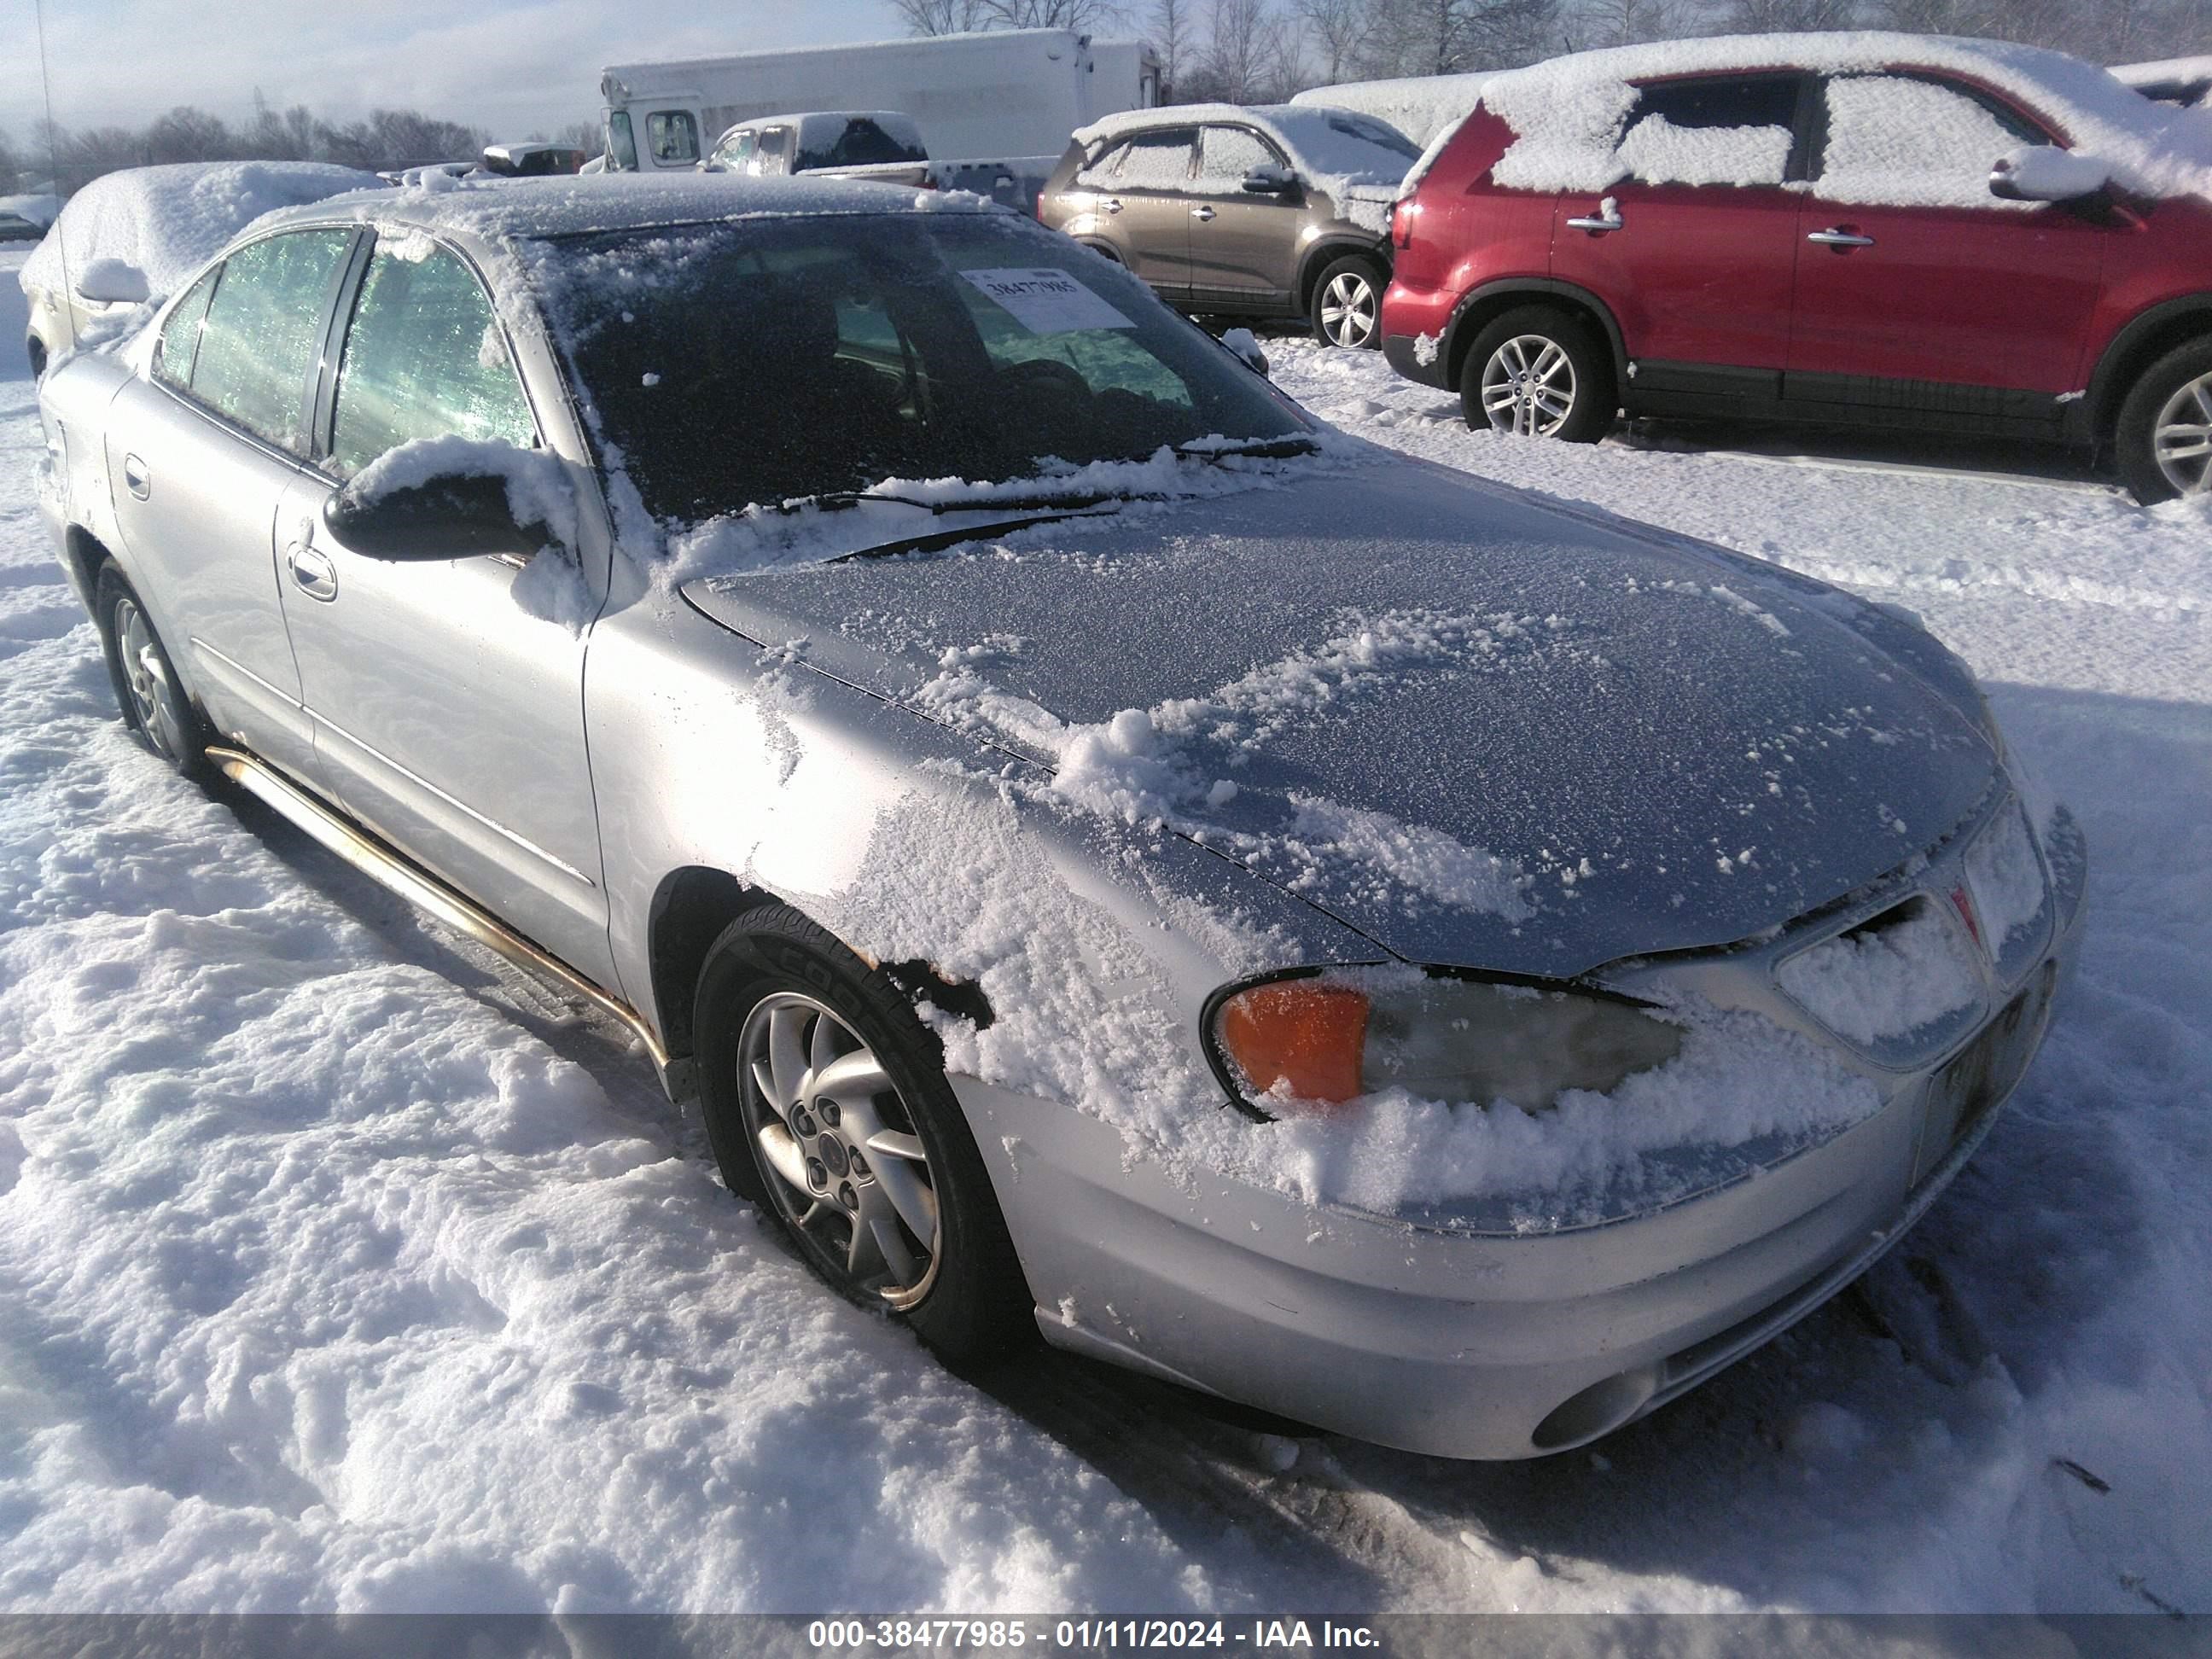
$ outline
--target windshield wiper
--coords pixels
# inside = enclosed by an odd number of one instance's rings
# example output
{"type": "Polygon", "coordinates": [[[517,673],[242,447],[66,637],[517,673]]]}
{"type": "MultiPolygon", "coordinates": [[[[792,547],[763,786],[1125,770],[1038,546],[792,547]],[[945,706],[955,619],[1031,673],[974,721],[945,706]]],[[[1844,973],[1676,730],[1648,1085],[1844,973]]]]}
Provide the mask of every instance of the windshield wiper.
{"type": "Polygon", "coordinates": [[[775,507],[778,513],[793,514],[810,507],[826,511],[842,510],[872,502],[889,502],[921,509],[939,516],[950,514],[1005,510],[1015,512],[1078,510],[1112,501],[1167,500],[1164,492],[1093,489],[1018,495],[981,495],[929,500],[889,493],[866,491],[829,491],[786,501],[775,507]]]}
{"type": "Polygon", "coordinates": [[[1173,447],[1173,453],[1180,458],[1216,461],[1224,457],[1268,459],[1283,459],[1319,453],[1320,442],[1310,435],[1294,434],[1287,436],[1215,444],[1202,442],[1173,447]]]}

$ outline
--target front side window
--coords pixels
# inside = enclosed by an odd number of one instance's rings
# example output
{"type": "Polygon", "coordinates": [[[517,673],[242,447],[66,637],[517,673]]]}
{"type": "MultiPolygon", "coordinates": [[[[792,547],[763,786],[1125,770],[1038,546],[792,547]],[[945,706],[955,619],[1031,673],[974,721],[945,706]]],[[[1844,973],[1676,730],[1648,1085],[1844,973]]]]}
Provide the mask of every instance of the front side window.
{"type": "Polygon", "coordinates": [[[726,171],[740,171],[744,169],[754,153],[757,134],[753,130],[748,129],[729,136],[718,149],[713,159],[715,166],[726,171]]]}
{"type": "Polygon", "coordinates": [[[458,256],[441,247],[416,258],[409,242],[380,245],[368,269],[343,347],[332,432],[331,467],[339,477],[350,477],[388,450],[414,440],[453,435],[529,447],[536,435],[530,411],[489,299],[474,274],[458,256]]]}
{"type": "Polygon", "coordinates": [[[688,110],[652,112],[647,118],[647,144],[656,165],[664,167],[690,164],[698,160],[699,153],[696,124],[688,110]]]}
{"type": "Polygon", "coordinates": [[[1643,183],[1741,186],[1778,186],[1790,177],[1801,82],[1796,76],[1704,77],[1640,88],[1618,156],[1632,178],[1643,183]]]}
{"type": "Polygon", "coordinates": [[[611,111],[607,117],[608,152],[613,169],[620,171],[638,171],[638,159],[631,119],[627,111],[611,111]]]}
{"type": "Polygon", "coordinates": [[[1988,179],[1995,161],[2017,149],[2050,140],[2012,111],[1962,88],[1917,76],[1869,75],[1835,78],[1826,84],[1826,137],[1815,194],[1842,203],[2033,211],[2037,204],[2000,200],[1989,194],[1988,179]]]}
{"type": "Polygon", "coordinates": [[[209,304],[189,384],[193,397],[252,433],[280,446],[300,448],[300,425],[308,376],[315,367],[331,289],[356,234],[347,229],[304,231],[270,236],[238,251],[226,261],[209,304]]]}
{"type": "Polygon", "coordinates": [[[1236,191],[1245,178],[1259,168],[1284,167],[1283,159],[1274,148],[1249,130],[1226,126],[1209,126],[1202,130],[1198,175],[1201,189],[1236,191]]]}
{"type": "Polygon", "coordinates": [[[1006,481],[1101,460],[1135,459],[1212,435],[1273,441],[1307,431],[1296,407],[1163,306],[1137,281],[1053,235],[998,215],[835,216],[604,234],[544,244],[534,272],[594,419],[594,441],[618,456],[649,510],[662,519],[693,523],[758,503],[867,488],[891,477],[1006,481]]]}
{"type": "Polygon", "coordinates": [[[204,319],[222,269],[219,265],[204,274],[171,313],[163,327],[154,367],[157,378],[180,388],[188,387],[204,319]]]}

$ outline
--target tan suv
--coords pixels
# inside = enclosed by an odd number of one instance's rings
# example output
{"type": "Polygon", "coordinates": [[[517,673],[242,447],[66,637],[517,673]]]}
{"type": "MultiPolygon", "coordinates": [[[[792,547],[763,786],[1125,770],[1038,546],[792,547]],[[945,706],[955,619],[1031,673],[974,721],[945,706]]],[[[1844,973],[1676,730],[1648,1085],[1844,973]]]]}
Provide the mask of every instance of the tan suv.
{"type": "Polygon", "coordinates": [[[1390,278],[1389,213],[1401,180],[1419,151],[1404,135],[1374,117],[1326,106],[1194,105],[1127,112],[1078,131],[1039,198],[1037,218],[1131,269],[1170,303],[1188,312],[1252,317],[1306,316],[1324,343],[1370,348],[1378,343],[1380,298],[1390,278]]]}

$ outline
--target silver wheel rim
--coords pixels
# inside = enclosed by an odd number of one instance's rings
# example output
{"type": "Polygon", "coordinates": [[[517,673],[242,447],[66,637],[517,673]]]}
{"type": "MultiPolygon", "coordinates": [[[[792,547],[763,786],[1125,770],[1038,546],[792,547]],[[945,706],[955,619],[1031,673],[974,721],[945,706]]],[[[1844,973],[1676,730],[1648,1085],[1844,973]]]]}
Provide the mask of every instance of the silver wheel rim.
{"type": "Polygon", "coordinates": [[[146,618],[133,600],[126,598],[116,602],[115,621],[119,655],[136,726],[161,756],[174,763],[181,760],[185,748],[185,726],[176,702],[176,692],[146,618]]]}
{"type": "Polygon", "coordinates": [[[2183,384],[2163,405],[2154,423],[2152,437],[2154,456],[2163,477],[2179,493],[2185,495],[2204,494],[2212,487],[2212,372],[2183,384]]]}
{"type": "Polygon", "coordinates": [[[1374,337],[1377,322],[1377,301],[1372,283],[1363,275],[1348,270],[1334,276],[1325,285],[1320,311],[1323,335],[1331,343],[1347,348],[1364,347],[1374,337]]]}
{"type": "Polygon", "coordinates": [[[778,1209],[791,1226],[856,1289],[878,1296],[895,1310],[913,1306],[930,1291],[939,1264],[939,1213],[933,1176],[912,1113],[877,1056],[842,1019],[820,1002],[798,993],[779,993],[765,997],[748,1015],[740,1036],[738,1069],[745,1121],[778,1209]]]}
{"type": "Polygon", "coordinates": [[[1479,389],[1480,404],[1493,430],[1524,435],[1549,436],[1556,434],[1575,411],[1577,386],[1570,356],[1557,341],[1544,336],[1522,335],[1511,337],[1498,345],[1484,365],[1479,389]]]}

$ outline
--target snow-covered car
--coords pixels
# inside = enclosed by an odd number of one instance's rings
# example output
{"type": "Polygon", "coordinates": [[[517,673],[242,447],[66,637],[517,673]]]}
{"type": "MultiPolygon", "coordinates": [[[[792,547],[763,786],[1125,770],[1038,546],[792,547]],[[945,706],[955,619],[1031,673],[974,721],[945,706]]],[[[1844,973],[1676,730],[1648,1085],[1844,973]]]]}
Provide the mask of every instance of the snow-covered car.
{"type": "Polygon", "coordinates": [[[0,198],[0,240],[39,240],[51,228],[59,206],[55,197],[48,193],[36,192],[0,198]]]}
{"type": "Polygon", "coordinates": [[[2212,490],[2212,121],[2138,97],[2103,70],[2063,54],[2004,43],[1871,32],[1691,40],[1576,54],[1489,79],[1480,106],[1410,179],[1395,215],[1396,267],[1382,307],[1383,350],[1401,374],[1460,394],[1470,426],[1594,442],[1620,414],[1897,428],[2063,443],[2108,458],[2141,502],[2212,490]]]}
{"type": "Polygon", "coordinates": [[[885,111],[837,111],[763,116],[736,124],[721,133],[710,154],[698,164],[702,171],[766,177],[802,174],[866,180],[884,184],[927,186],[932,182],[929,155],[916,122],[905,113],[885,111]]]}
{"type": "Polygon", "coordinates": [[[2148,99],[2183,107],[2205,107],[2212,105],[2212,53],[2197,56],[2111,66],[2112,75],[2148,99]]]}
{"type": "Polygon", "coordinates": [[[222,773],[391,887],[628,1024],[676,1098],[696,1093],[720,1168],[830,1284],[964,1361],[1046,1340],[1324,1428],[1454,1457],[1519,1458],[1587,1442],[1673,1397],[1808,1313],[1894,1243],[1972,1152],[2039,1043],[2076,938],[2086,861],[2080,830],[2014,764],[1967,670],[1909,617],[1756,561],[1390,456],[1324,428],[1136,281],[1016,215],[911,190],[701,178],[529,180],[333,201],[261,222],[123,345],[75,355],[40,389],[50,460],[41,505],[136,733],[185,774],[222,773]]]}
{"type": "Polygon", "coordinates": [[[34,377],[102,320],[164,297],[261,214],[377,185],[376,175],[326,163],[252,161],[175,164],[122,170],[94,179],[70,198],[54,222],[54,230],[25,263],[17,277],[29,301],[30,323],[25,347],[34,377]]]}
{"type": "Polygon", "coordinates": [[[1038,219],[1130,269],[1172,304],[1188,312],[1242,317],[1305,317],[1322,343],[1370,348],[1379,342],[1379,302],[1389,278],[1389,212],[1403,176],[1420,150],[1389,125],[1364,113],[1319,106],[1188,105],[1128,112],[1077,131],[1037,201],[1038,219]]]}

